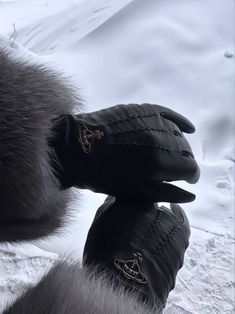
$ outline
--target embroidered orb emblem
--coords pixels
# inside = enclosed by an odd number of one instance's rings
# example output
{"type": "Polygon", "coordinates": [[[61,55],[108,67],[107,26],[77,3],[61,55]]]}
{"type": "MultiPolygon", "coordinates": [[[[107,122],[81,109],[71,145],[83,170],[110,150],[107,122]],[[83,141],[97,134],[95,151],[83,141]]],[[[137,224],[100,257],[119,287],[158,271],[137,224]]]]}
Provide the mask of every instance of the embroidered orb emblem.
{"type": "Polygon", "coordinates": [[[142,261],[142,256],[141,254],[137,252],[138,253],[133,253],[133,259],[125,260],[127,261],[116,259],[114,260],[114,264],[117,268],[117,269],[121,271],[124,276],[129,279],[137,282],[142,284],[146,284],[148,282],[147,281],[144,275],[141,271],[140,267],[139,262],[142,261]]]}
{"type": "Polygon", "coordinates": [[[79,126],[78,139],[84,152],[86,153],[90,153],[91,149],[91,146],[94,141],[95,140],[99,140],[103,138],[104,137],[104,133],[103,132],[99,130],[95,130],[95,132],[89,130],[84,122],[81,122],[79,126]]]}

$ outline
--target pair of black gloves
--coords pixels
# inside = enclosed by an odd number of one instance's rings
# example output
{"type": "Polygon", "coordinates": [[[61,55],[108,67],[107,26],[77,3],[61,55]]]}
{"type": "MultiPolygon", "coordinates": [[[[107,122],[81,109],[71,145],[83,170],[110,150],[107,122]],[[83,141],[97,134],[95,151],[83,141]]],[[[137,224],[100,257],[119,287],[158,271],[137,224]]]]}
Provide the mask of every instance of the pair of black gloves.
{"type": "Polygon", "coordinates": [[[140,300],[161,309],[165,306],[169,292],[173,289],[177,273],[183,264],[184,254],[189,242],[190,230],[187,218],[183,210],[177,203],[191,202],[195,199],[194,195],[167,182],[178,180],[185,180],[190,183],[196,183],[199,178],[199,169],[189,145],[182,132],[192,133],[196,130],[189,120],[171,110],[162,106],[147,104],[130,104],[128,105],[119,105],[91,113],[63,116],[55,122],[54,135],[50,142],[55,154],[52,159],[53,169],[61,184],[62,189],[73,187],[86,188],[96,192],[104,193],[109,195],[103,205],[99,208],[89,231],[84,251],[83,264],[89,267],[95,267],[101,272],[109,273],[115,284],[124,286],[127,291],[137,293],[140,300]],[[171,208],[159,207],[157,202],[171,202],[171,208]]]}

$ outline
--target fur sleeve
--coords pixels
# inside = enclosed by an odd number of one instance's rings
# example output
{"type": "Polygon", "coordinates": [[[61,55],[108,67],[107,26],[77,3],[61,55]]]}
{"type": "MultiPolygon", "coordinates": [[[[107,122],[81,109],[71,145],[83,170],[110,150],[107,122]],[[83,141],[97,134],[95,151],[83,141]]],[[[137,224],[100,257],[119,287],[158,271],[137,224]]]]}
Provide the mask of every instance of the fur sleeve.
{"type": "Polygon", "coordinates": [[[63,224],[63,217],[67,201],[66,192],[61,193],[58,181],[52,172],[49,157],[51,153],[48,143],[48,139],[53,136],[52,131],[52,125],[60,115],[72,113],[74,107],[80,105],[80,100],[75,94],[73,88],[60,76],[39,63],[30,61],[16,59],[9,51],[0,48],[0,241],[8,241],[34,238],[47,235],[63,224]]]}
{"type": "Polygon", "coordinates": [[[70,264],[65,261],[57,264],[36,287],[28,290],[25,295],[16,301],[4,314],[39,314],[43,313],[54,314],[108,314],[112,313],[119,314],[151,314],[149,313],[161,314],[157,309],[151,309],[146,306],[139,303],[136,296],[126,293],[122,287],[114,286],[107,276],[101,277],[94,276],[90,270],[81,269],[78,265],[70,264]]]}

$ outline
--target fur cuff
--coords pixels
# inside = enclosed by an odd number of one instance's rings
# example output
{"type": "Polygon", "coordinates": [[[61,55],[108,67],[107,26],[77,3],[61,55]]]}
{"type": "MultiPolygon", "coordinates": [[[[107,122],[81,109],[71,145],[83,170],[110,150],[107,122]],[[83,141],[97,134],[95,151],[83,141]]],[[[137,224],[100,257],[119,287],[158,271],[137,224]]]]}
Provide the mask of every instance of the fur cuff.
{"type": "Polygon", "coordinates": [[[35,63],[24,60],[17,60],[9,51],[0,49],[0,241],[26,239],[34,238],[47,235],[62,224],[67,201],[66,192],[61,193],[59,184],[52,171],[50,164],[50,157],[53,153],[48,144],[48,140],[53,136],[52,131],[53,125],[60,115],[72,113],[74,107],[80,105],[80,100],[75,94],[73,88],[60,76],[39,63],[35,63]]]}

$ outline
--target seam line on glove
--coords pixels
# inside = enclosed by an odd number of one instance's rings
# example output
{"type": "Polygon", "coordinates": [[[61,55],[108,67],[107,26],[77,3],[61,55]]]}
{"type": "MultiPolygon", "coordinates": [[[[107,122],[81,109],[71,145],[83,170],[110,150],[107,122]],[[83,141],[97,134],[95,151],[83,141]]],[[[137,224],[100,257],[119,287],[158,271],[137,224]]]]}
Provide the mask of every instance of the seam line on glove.
{"type": "Polygon", "coordinates": [[[180,153],[179,151],[168,148],[162,147],[156,144],[139,143],[122,143],[118,142],[116,143],[110,143],[107,145],[118,146],[135,146],[140,147],[142,146],[149,147],[149,148],[161,150],[169,152],[175,152],[179,154],[180,155],[181,155],[181,151],[180,153]]]}
{"type": "Polygon", "coordinates": [[[111,135],[116,135],[120,134],[131,133],[140,131],[141,132],[150,131],[154,131],[159,132],[166,133],[170,135],[172,135],[169,131],[165,129],[151,128],[140,128],[138,129],[126,130],[122,130],[115,132],[106,132],[106,134],[111,135]]]}
{"type": "Polygon", "coordinates": [[[169,232],[165,238],[161,241],[160,245],[158,245],[158,246],[154,248],[155,253],[152,254],[153,257],[157,257],[159,254],[159,252],[164,250],[167,246],[169,242],[180,228],[182,227],[180,226],[174,226],[169,232]]]}
{"type": "Polygon", "coordinates": [[[135,116],[130,116],[123,119],[115,120],[108,122],[106,125],[110,126],[114,124],[117,124],[132,120],[134,120],[140,118],[145,118],[157,116],[160,114],[153,113],[151,114],[139,114],[135,116]]]}

